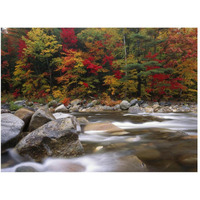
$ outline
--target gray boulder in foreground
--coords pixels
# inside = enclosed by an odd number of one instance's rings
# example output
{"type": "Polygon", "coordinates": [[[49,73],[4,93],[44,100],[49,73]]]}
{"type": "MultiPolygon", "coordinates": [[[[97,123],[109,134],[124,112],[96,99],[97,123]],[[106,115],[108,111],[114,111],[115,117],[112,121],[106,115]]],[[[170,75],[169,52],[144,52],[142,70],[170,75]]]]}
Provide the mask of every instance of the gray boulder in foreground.
{"type": "Polygon", "coordinates": [[[23,129],[24,125],[25,124],[23,120],[22,120],[16,116],[12,114],[8,113],[5,113],[1,114],[1,147],[2,151],[6,149],[7,148],[14,147],[21,138],[21,136],[20,134],[23,129]]]}
{"type": "Polygon", "coordinates": [[[79,140],[76,128],[76,119],[74,118],[63,118],[52,121],[51,121],[30,133],[19,142],[16,147],[17,152],[22,156],[30,159],[34,159],[36,161],[40,161],[45,158],[48,157],[72,157],[77,156],[83,154],[83,149],[82,145],[79,140]]]}

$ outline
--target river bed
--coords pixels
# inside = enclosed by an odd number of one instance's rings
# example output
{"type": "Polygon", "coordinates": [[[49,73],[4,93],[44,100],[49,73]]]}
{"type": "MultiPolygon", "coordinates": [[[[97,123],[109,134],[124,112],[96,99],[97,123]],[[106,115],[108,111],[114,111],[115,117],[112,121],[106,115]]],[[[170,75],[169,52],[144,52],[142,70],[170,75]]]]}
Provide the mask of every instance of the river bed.
{"type": "Polygon", "coordinates": [[[71,113],[77,117],[86,117],[89,122],[109,122],[124,130],[121,134],[117,132],[107,134],[103,131],[84,131],[84,127],[82,125],[82,133],[78,136],[85,150],[85,154],[79,157],[66,159],[58,158],[47,158],[42,163],[38,163],[29,161],[22,161],[13,149],[11,149],[6,153],[2,154],[2,172],[27,171],[52,172],[197,172],[197,114],[193,113],[156,113],[135,115],[124,112],[104,112],[100,113],[71,113]]]}

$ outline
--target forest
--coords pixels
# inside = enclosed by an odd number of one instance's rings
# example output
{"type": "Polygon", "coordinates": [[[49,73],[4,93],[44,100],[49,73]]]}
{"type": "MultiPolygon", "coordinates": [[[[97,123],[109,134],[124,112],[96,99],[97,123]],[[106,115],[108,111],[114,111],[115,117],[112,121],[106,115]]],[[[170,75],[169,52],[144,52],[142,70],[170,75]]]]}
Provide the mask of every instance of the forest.
{"type": "Polygon", "coordinates": [[[171,100],[197,102],[197,28],[2,28],[1,33],[1,89],[2,103],[19,98],[24,98],[33,101],[37,101],[41,99],[46,103],[54,99],[58,100],[66,105],[71,100],[77,98],[84,98],[107,99],[108,101],[135,98],[151,101],[171,100]]]}

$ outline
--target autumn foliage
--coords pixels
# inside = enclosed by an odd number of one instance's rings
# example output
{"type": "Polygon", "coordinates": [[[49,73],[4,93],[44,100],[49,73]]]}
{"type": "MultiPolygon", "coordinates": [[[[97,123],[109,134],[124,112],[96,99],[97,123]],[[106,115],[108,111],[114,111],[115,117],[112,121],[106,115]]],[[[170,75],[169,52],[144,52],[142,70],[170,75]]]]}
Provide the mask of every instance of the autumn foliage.
{"type": "Polygon", "coordinates": [[[58,99],[66,105],[74,98],[89,98],[91,97],[100,98],[103,104],[115,106],[117,99],[139,97],[148,100],[158,101],[164,99],[170,100],[171,99],[196,101],[197,93],[197,28],[102,28],[39,28],[15,29],[9,28],[2,31],[1,68],[2,94],[9,93],[15,98],[22,96],[31,99],[43,98],[49,100],[54,99],[58,99]]]}

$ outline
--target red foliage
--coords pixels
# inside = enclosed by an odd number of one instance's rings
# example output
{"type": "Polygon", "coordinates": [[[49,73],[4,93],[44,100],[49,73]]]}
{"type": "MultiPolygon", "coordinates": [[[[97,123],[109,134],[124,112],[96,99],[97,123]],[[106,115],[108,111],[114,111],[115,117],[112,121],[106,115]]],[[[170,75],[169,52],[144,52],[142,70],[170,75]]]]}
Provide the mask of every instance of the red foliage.
{"type": "Polygon", "coordinates": [[[63,48],[76,48],[77,46],[77,38],[74,31],[74,28],[61,28],[62,31],[61,31],[60,35],[63,40],[63,48]]]}
{"type": "Polygon", "coordinates": [[[19,89],[15,89],[15,92],[13,94],[14,98],[16,98],[20,95],[19,91],[21,91],[19,89]]]}
{"type": "Polygon", "coordinates": [[[105,55],[105,57],[103,59],[103,65],[106,65],[104,64],[109,63],[109,65],[113,65],[112,64],[114,57],[113,56],[109,56],[105,55]]]}
{"type": "Polygon", "coordinates": [[[123,78],[121,77],[124,76],[126,74],[120,71],[121,70],[116,70],[115,72],[114,70],[114,74],[115,78],[119,79],[123,78]]]}
{"type": "Polygon", "coordinates": [[[88,67],[86,68],[89,69],[90,69],[90,73],[92,73],[96,75],[97,75],[98,70],[103,68],[101,67],[103,66],[99,66],[91,63],[92,62],[88,59],[86,59],[83,61],[83,65],[88,67]]]}
{"type": "Polygon", "coordinates": [[[20,39],[19,42],[18,55],[19,60],[21,58],[22,58],[24,52],[23,52],[25,47],[26,48],[27,48],[26,44],[24,40],[20,39]]]}
{"type": "Polygon", "coordinates": [[[70,102],[70,98],[64,98],[62,101],[62,102],[65,106],[69,106],[68,105],[70,102]]]}
{"type": "Polygon", "coordinates": [[[83,82],[83,84],[86,88],[90,86],[86,83],[84,82],[83,82]]]}
{"type": "MultiPolygon", "coordinates": [[[[178,77],[179,78],[174,78],[172,74],[157,73],[157,74],[150,75],[148,76],[149,80],[149,85],[146,89],[146,92],[152,94],[152,95],[154,99],[152,100],[159,100],[162,96],[169,97],[168,93],[167,95],[167,90],[183,89],[183,88],[182,84],[177,81],[181,81],[182,79],[178,77]]],[[[150,58],[148,59],[162,63],[163,61],[164,60],[159,60],[156,58],[158,54],[157,53],[153,55],[149,52],[146,57],[146,58],[150,58]]],[[[159,69],[161,67],[156,65],[154,66],[146,66],[146,69],[147,71],[155,69],[159,69]]],[[[165,68],[169,67],[169,65],[168,66],[164,66],[165,68]]]]}

